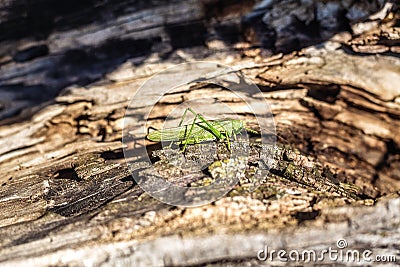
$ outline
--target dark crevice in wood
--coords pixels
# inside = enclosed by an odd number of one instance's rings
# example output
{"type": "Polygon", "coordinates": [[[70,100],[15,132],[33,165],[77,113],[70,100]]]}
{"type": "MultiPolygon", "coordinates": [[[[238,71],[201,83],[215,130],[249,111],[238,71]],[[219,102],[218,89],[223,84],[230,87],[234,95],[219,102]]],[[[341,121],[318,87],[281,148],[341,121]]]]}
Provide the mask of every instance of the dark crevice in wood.
{"type": "Polygon", "coordinates": [[[311,105],[306,101],[302,99],[300,99],[299,103],[310,110],[320,121],[322,121],[326,120],[321,114],[318,109],[317,109],[312,105],[311,105]]]}
{"type": "Polygon", "coordinates": [[[216,18],[223,21],[223,17],[227,16],[233,13],[239,12],[243,15],[251,10],[254,5],[256,1],[252,0],[213,0],[211,1],[205,1],[203,5],[203,11],[207,19],[209,20],[213,18],[216,18]]]}
{"type": "Polygon", "coordinates": [[[292,216],[298,220],[299,224],[305,221],[311,220],[315,220],[320,214],[321,212],[318,210],[312,210],[314,211],[304,212],[297,212],[292,216]]]}
{"type": "Polygon", "coordinates": [[[257,84],[257,86],[260,90],[262,92],[274,92],[288,90],[298,90],[305,89],[299,84],[280,84],[276,82],[263,79],[264,81],[269,82],[273,85],[267,85],[269,86],[257,84]]]}
{"type": "Polygon", "coordinates": [[[177,49],[187,47],[200,46],[204,46],[207,34],[207,29],[202,21],[194,21],[192,22],[187,22],[183,24],[182,23],[176,24],[167,25],[165,29],[170,39],[171,44],[173,49],[177,49]]]}
{"type": "Polygon", "coordinates": [[[38,57],[40,57],[48,55],[49,51],[49,49],[47,45],[34,45],[36,46],[31,46],[22,50],[18,51],[13,57],[13,60],[16,62],[24,62],[29,61],[38,57]]]}
{"type": "Polygon", "coordinates": [[[77,175],[76,171],[72,168],[65,168],[67,169],[62,169],[57,171],[53,174],[53,178],[58,179],[67,179],[75,181],[82,181],[82,179],[77,175]]]}
{"type": "MultiPolygon", "coordinates": [[[[238,246],[220,239],[236,237],[238,232],[240,241],[252,238],[250,232],[257,235],[249,244],[261,237],[270,242],[280,240],[308,248],[315,244],[315,229],[326,244],[335,244],[330,237],[342,235],[358,246],[380,247],[395,242],[391,235],[397,228],[398,214],[391,211],[398,209],[398,198],[400,154],[399,141],[395,133],[399,117],[395,89],[389,82],[396,74],[393,70],[398,58],[348,56],[338,44],[348,42],[342,40],[329,42],[334,48],[319,46],[266,60],[265,55],[281,50],[291,50],[332,36],[355,22],[345,16],[344,10],[324,19],[341,19],[343,24],[331,28],[317,17],[315,8],[309,14],[303,5],[292,9],[282,6],[276,9],[281,16],[266,24],[271,8],[267,7],[251,13],[249,21],[241,18],[249,1],[207,1],[206,11],[181,20],[177,17],[166,23],[179,9],[168,11],[171,3],[176,7],[191,2],[195,11],[204,1],[136,1],[126,0],[108,1],[68,2],[74,6],[60,10],[46,0],[39,0],[39,4],[49,4],[48,11],[35,7],[30,12],[23,9],[35,4],[13,0],[0,4],[0,18],[8,8],[2,5],[20,5],[5,24],[33,22],[26,30],[15,28],[15,35],[0,45],[2,75],[0,93],[12,94],[12,99],[1,99],[0,118],[10,111],[8,103],[27,100],[25,107],[40,102],[43,107],[25,111],[37,115],[19,123],[0,127],[5,147],[16,133],[27,133],[16,143],[18,157],[1,154],[0,212],[1,260],[10,265],[21,265],[34,261],[41,265],[57,265],[54,253],[62,253],[67,265],[81,265],[80,258],[73,263],[68,254],[85,252],[88,258],[99,250],[106,254],[87,260],[97,266],[106,258],[108,264],[123,260],[135,260],[142,255],[141,261],[157,259],[174,266],[203,265],[207,263],[255,263],[236,250],[238,246]],[[191,58],[200,59],[204,57],[222,62],[226,59],[256,82],[266,98],[274,109],[279,136],[293,152],[270,171],[280,176],[266,174],[260,187],[250,193],[240,184],[226,196],[205,206],[194,208],[171,207],[153,198],[136,184],[150,169],[146,153],[154,164],[161,161],[161,157],[152,158],[152,152],[161,149],[161,144],[145,141],[143,134],[123,137],[133,145],[123,152],[121,142],[106,142],[111,139],[119,141],[121,137],[124,103],[130,96],[125,87],[130,82],[135,85],[171,64],[178,63],[191,58]],[[223,242],[212,250],[207,249],[202,258],[187,259],[178,255],[189,255],[190,248],[201,254],[197,239],[204,237],[203,241],[223,242]],[[45,12],[50,23],[41,33],[37,27],[41,22],[31,20],[33,11],[45,12]],[[108,29],[120,30],[118,37],[108,37],[108,29]],[[143,155],[136,155],[130,149],[141,145],[143,155]],[[125,166],[124,156],[134,154],[134,158],[125,166]],[[360,233],[372,237],[356,243],[360,233]],[[312,176],[314,165],[321,174],[318,179],[312,176]],[[163,14],[151,13],[154,6],[163,9],[163,14]],[[357,196],[340,195],[340,188],[357,196]],[[130,20],[127,25],[115,22],[121,18],[130,20]],[[366,206],[389,200],[387,205],[366,206]],[[295,163],[306,168],[293,170],[295,163]],[[39,144],[24,146],[38,140],[44,140],[39,144]],[[74,35],[73,29],[79,30],[82,35],[74,35]],[[170,240],[175,236],[180,236],[176,243],[170,240]],[[291,20],[284,26],[281,19],[291,20]],[[63,93],[53,101],[60,89],[63,93]],[[93,36],[99,37],[100,41],[95,43],[93,36]],[[149,13],[134,13],[146,9],[149,13]],[[13,42],[22,36],[27,39],[13,42]],[[220,248],[221,254],[212,254],[220,248]],[[385,199],[375,199],[385,194],[385,199]]],[[[239,115],[250,115],[239,100],[234,102],[226,90],[221,90],[212,84],[201,84],[169,94],[164,103],[154,110],[154,117],[145,122],[142,112],[146,103],[129,109],[124,123],[125,130],[134,132],[148,123],[159,123],[168,117],[169,108],[201,95],[215,93],[239,115]],[[132,129],[125,127],[125,122],[131,123],[132,129]]],[[[183,184],[205,178],[214,172],[206,169],[201,176],[191,175],[175,178],[183,184]]],[[[363,8],[364,2],[354,1],[352,12],[374,13],[375,8],[363,8]]],[[[255,255],[257,248],[252,247],[249,255],[255,255]]],[[[241,82],[233,85],[240,89],[245,83],[241,82]]],[[[276,6],[285,1],[269,1],[276,6]]],[[[317,1],[322,7],[327,1],[317,1]]],[[[372,7],[376,0],[367,1],[372,7]]],[[[258,167],[254,160],[249,166],[258,167]]],[[[67,4],[62,0],[59,9],[67,4]]]]}
{"type": "Polygon", "coordinates": [[[377,172],[379,172],[383,170],[385,168],[389,166],[389,157],[392,155],[400,154],[400,149],[395,147],[397,146],[396,145],[393,140],[389,140],[385,142],[386,148],[386,152],[379,163],[377,164],[376,168],[377,172]]]}
{"type": "Polygon", "coordinates": [[[118,149],[120,150],[108,151],[102,152],[100,155],[100,157],[106,160],[107,160],[123,159],[124,155],[122,149],[118,149]]]}
{"type": "Polygon", "coordinates": [[[335,84],[322,84],[324,85],[318,84],[304,84],[306,88],[308,88],[307,92],[307,96],[330,104],[334,104],[336,102],[337,98],[340,93],[341,89],[339,85],[335,84]]]}

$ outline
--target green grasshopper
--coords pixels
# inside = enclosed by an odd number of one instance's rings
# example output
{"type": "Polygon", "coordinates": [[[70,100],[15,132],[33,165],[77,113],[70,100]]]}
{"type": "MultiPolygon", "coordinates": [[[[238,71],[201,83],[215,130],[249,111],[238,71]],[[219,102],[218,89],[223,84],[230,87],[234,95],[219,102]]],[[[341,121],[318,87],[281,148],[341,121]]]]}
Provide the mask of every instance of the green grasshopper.
{"type": "Polygon", "coordinates": [[[184,152],[188,144],[196,144],[205,141],[212,141],[216,140],[227,141],[228,149],[231,150],[230,139],[233,136],[236,141],[236,135],[240,133],[243,129],[251,133],[259,134],[256,131],[246,128],[244,122],[240,120],[230,119],[223,119],[210,121],[205,119],[202,115],[189,108],[187,108],[184,113],[178,126],[178,127],[152,131],[147,136],[148,140],[157,142],[166,141],[179,141],[181,145],[184,145],[182,152],[184,152]],[[188,112],[194,113],[195,117],[192,123],[188,125],[182,125],[183,122],[188,112]]]}

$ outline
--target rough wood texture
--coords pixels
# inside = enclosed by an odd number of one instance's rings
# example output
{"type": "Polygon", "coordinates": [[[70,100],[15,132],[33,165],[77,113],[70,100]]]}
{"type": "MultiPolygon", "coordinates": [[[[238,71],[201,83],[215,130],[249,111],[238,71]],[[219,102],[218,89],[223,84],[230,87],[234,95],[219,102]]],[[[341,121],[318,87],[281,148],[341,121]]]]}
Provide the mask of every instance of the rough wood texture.
{"type": "MultiPolygon", "coordinates": [[[[250,30],[252,38],[246,42],[220,43],[216,37],[204,41],[209,47],[179,48],[173,41],[161,42],[143,57],[135,55],[116,56],[118,62],[96,71],[90,79],[92,68],[83,66],[79,59],[72,66],[61,59],[71,57],[67,50],[93,51],[98,43],[121,34],[127,38],[150,40],[154,37],[165,36],[165,25],[205,19],[202,7],[207,6],[214,15],[237,23],[248,8],[233,1],[226,9],[217,7],[216,1],[173,1],[165,5],[154,6],[151,12],[143,8],[122,15],[106,27],[106,23],[84,24],[66,29],[55,28],[39,42],[15,36],[2,42],[2,96],[10,96],[1,115],[5,117],[27,106],[18,102],[18,94],[8,88],[14,84],[31,89],[39,84],[64,90],[55,98],[1,122],[0,130],[0,263],[7,266],[46,265],[82,265],[189,266],[230,264],[234,266],[266,264],[256,260],[257,253],[266,244],[272,249],[317,249],[335,246],[340,237],[346,239],[350,249],[371,249],[374,254],[396,255],[399,263],[400,138],[397,133],[400,126],[400,60],[396,56],[398,44],[398,17],[394,2],[370,7],[364,17],[377,17],[373,28],[368,28],[371,18],[365,22],[355,15],[362,5],[345,6],[346,1],[332,1],[333,5],[354,10],[346,13],[360,35],[340,34],[318,46],[310,46],[296,52],[264,57],[272,51],[288,51],[278,44],[298,20],[289,21],[286,28],[275,29],[279,34],[273,49],[252,47],[260,41],[260,28],[250,30]],[[240,184],[225,197],[210,204],[195,208],[171,207],[152,198],[135,184],[125,164],[121,141],[125,111],[129,100],[144,81],[156,73],[174,64],[195,58],[233,65],[256,83],[271,106],[277,127],[278,141],[301,151],[296,165],[317,163],[331,171],[336,184],[345,183],[357,186],[358,200],[309,184],[304,184],[282,172],[270,173],[258,191],[246,192],[240,184]],[[24,60],[19,45],[30,46],[45,43],[49,51],[39,58],[24,60]],[[70,74],[65,77],[47,75],[60,67],[70,74]],[[149,24],[139,31],[134,18],[149,24]],[[74,65],[87,72],[75,73],[74,65]],[[237,47],[237,52],[230,51],[228,47],[237,47]],[[161,14],[154,16],[154,10],[160,10],[161,14]],[[383,18],[373,13],[380,10],[383,18]],[[377,50],[376,43],[386,48],[377,50]]],[[[158,127],[171,110],[182,102],[212,94],[249,122],[253,119],[241,103],[221,88],[204,84],[167,95],[155,106],[148,123],[141,118],[146,101],[128,111],[125,121],[133,133],[146,123],[158,127]]],[[[284,12],[301,12],[287,4],[286,8],[277,5],[259,6],[249,17],[274,20],[268,13],[279,7],[284,12]]],[[[136,131],[137,144],[147,144],[150,151],[155,145],[143,143],[144,133],[136,131]]],[[[139,166],[134,175],[140,175],[145,166],[139,166]]],[[[7,3],[1,9],[10,12],[7,3]]],[[[206,32],[216,25],[210,22],[206,32]]],[[[303,4],[305,12],[312,7],[303,4]]],[[[38,101],[29,99],[29,105],[38,101]]],[[[329,28],[331,34],[337,28],[329,28]]],[[[323,263],[334,264],[326,259],[323,263]]]]}

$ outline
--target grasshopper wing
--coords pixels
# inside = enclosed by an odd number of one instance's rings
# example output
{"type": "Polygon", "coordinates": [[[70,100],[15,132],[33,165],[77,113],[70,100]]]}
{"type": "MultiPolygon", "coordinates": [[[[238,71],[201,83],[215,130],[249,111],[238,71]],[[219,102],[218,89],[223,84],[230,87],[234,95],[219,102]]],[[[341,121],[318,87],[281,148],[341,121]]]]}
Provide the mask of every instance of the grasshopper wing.
{"type": "Polygon", "coordinates": [[[146,138],[151,141],[157,142],[166,141],[183,141],[187,139],[197,139],[201,141],[205,139],[205,135],[209,132],[202,127],[197,124],[195,124],[191,132],[190,136],[189,137],[189,133],[191,125],[186,125],[178,127],[164,129],[160,130],[156,130],[149,133],[146,138]]]}

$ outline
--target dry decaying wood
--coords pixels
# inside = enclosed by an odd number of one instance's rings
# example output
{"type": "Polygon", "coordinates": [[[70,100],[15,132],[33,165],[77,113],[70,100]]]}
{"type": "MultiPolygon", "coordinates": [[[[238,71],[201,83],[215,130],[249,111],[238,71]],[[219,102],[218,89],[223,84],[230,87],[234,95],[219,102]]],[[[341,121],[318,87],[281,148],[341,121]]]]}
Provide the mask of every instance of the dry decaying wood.
{"type": "MultiPolygon", "coordinates": [[[[170,51],[171,55],[163,60],[160,46],[135,66],[130,60],[113,71],[107,70],[106,79],[86,86],[69,86],[51,101],[2,123],[0,127],[0,261],[3,266],[50,265],[103,265],[166,266],[219,265],[229,263],[234,266],[265,264],[257,259],[257,252],[266,245],[272,249],[306,249],[337,248],[336,241],[346,239],[349,249],[370,250],[376,255],[396,255],[399,263],[400,217],[400,138],[397,133],[400,126],[400,60],[396,57],[398,42],[378,42],[383,39],[399,40],[395,13],[390,13],[392,19],[345,41],[340,34],[318,46],[311,46],[296,52],[265,57],[259,48],[248,48],[238,52],[218,48],[213,40],[208,42],[209,48],[186,48],[170,51]],[[137,186],[126,167],[121,144],[124,122],[143,145],[144,133],[140,131],[145,123],[158,128],[171,110],[184,101],[192,100],[205,95],[213,95],[247,121],[252,119],[245,107],[222,88],[203,84],[190,88],[181,88],[172,94],[167,94],[155,107],[148,121],[143,121],[143,107],[153,104],[143,100],[139,107],[131,107],[125,115],[129,101],[141,85],[154,74],[174,64],[200,56],[204,59],[234,66],[257,84],[272,110],[277,128],[278,140],[300,150],[305,162],[320,162],[322,167],[329,169],[337,182],[351,184],[357,187],[358,200],[303,184],[280,173],[270,173],[258,191],[247,192],[239,185],[226,196],[210,204],[193,208],[173,207],[155,200],[137,186]],[[375,52],[362,38],[386,47],[383,54],[367,54],[375,52]]],[[[55,66],[49,55],[24,63],[11,62],[7,50],[2,57],[2,83],[8,85],[20,82],[27,86],[35,85],[34,80],[46,83],[50,81],[42,71],[45,66],[55,66]]],[[[58,52],[61,58],[67,47],[80,47],[108,35],[91,27],[90,35],[80,35],[78,30],[60,31],[51,35],[45,42],[50,48],[50,54],[58,52]]],[[[167,23],[178,23],[189,19],[200,20],[203,15],[183,12],[196,6],[200,2],[176,1],[169,10],[160,7],[163,12],[175,14],[167,23]],[[179,18],[178,11],[188,16],[179,18]]],[[[127,14],[119,29],[125,34],[139,34],[144,38],[159,36],[165,29],[151,26],[142,31],[129,31],[127,14]]],[[[277,43],[286,43],[284,29],[292,29],[291,21],[282,31],[277,43]]],[[[272,12],[273,8],[260,5],[255,14],[272,12]]],[[[173,79],[183,74],[173,72],[164,79],[173,79]]],[[[70,83],[62,80],[57,86],[61,88],[70,83]]],[[[145,9],[135,15],[150,16],[145,9]]],[[[360,21],[355,27],[361,32],[362,25],[360,21]]],[[[264,15],[264,20],[272,20],[271,16],[264,15]]],[[[322,263],[332,263],[327,257],[322,263]]],[[[132,175],[140,175],[141,168],[132,175]]],[[[238,19],[229,12],[228,17],[238,19]]]]}

